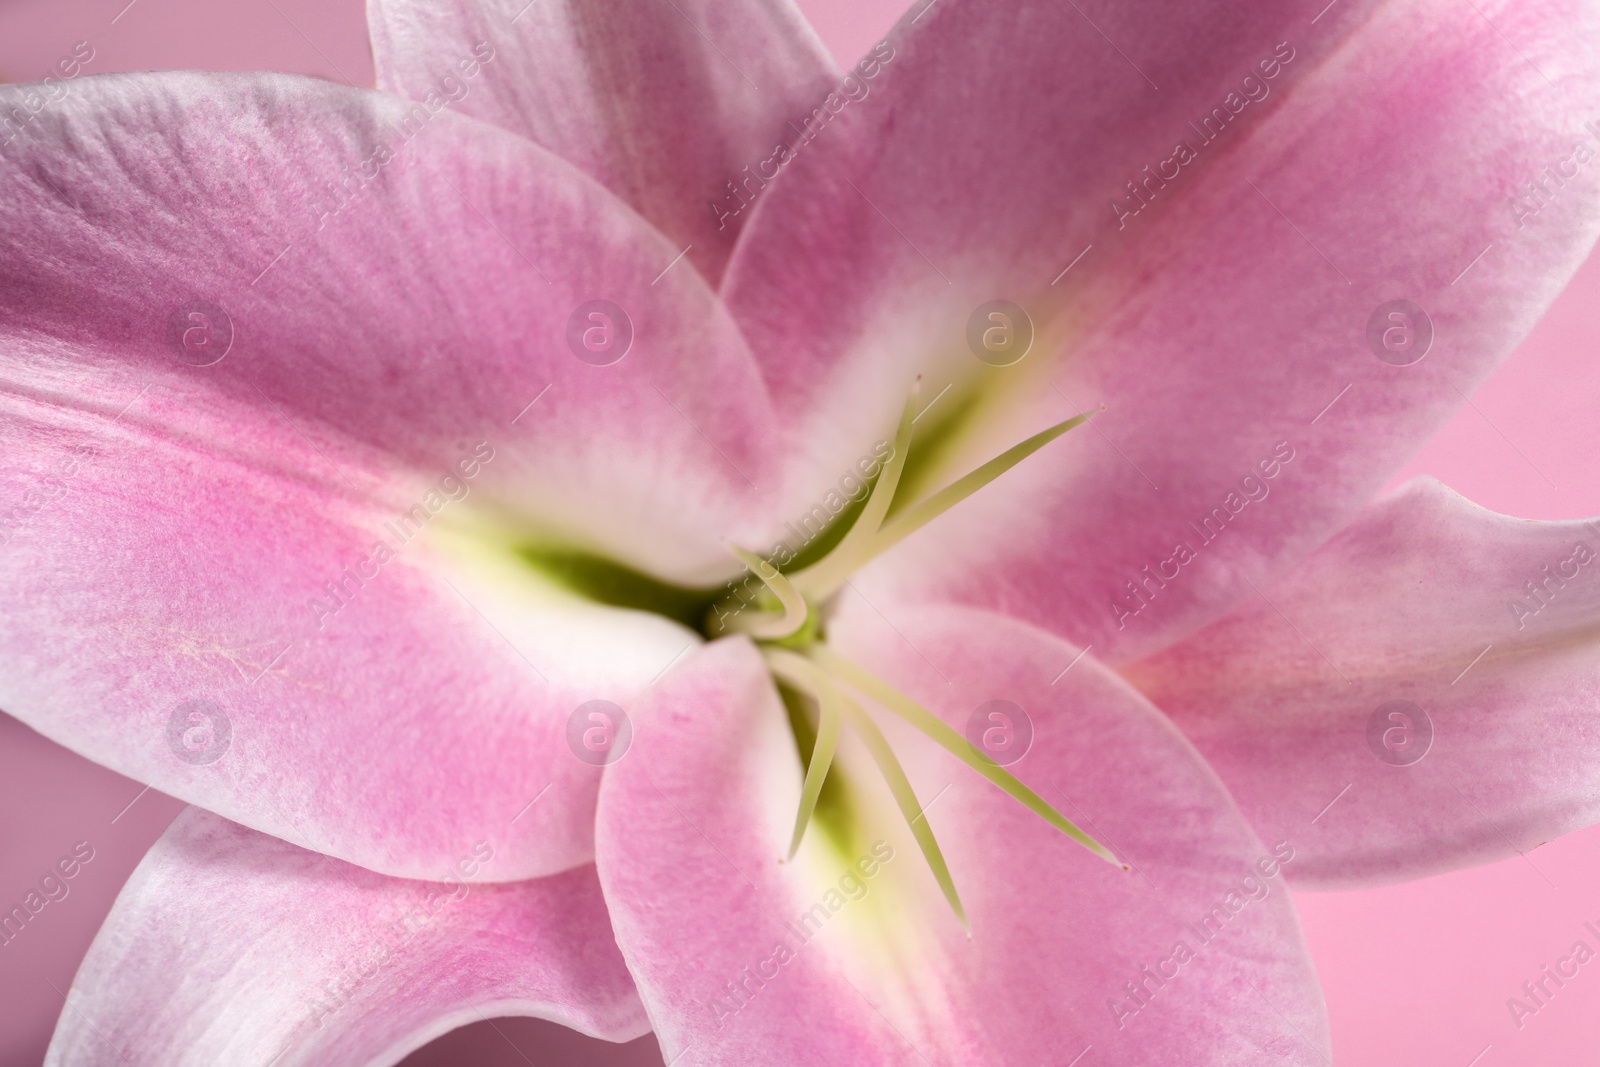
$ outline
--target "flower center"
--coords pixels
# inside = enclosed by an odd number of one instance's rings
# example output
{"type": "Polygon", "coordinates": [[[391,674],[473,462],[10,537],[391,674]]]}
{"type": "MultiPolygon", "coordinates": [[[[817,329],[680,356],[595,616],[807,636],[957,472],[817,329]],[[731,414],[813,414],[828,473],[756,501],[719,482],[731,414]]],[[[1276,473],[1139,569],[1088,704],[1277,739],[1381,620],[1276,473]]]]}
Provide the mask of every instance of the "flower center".
{"type": "Polygon", "coordinates": [[[926,498],[902,508],[887,522],[910,450],[919,389],[914,387],[903,411],[891,451],[864,505],[843,535],[825,555],[788,574],[771,561],[735,545],[729,549],[748,569],[747,577],[711,606],[703,629],[710,638],[738,632],[754,639],[775,679],[810,702],[816,710],[816,727],[789,849],[792,860],[814,816],[831,768],[841,729],[848,724],[875,762],[955,915],[966,926],[965,913],[948,868],[906,774],[880,729],[859,703],[861,697],[898,716],[1056,828],[1109,862],[1118,863],[1111,853],[926,708],[826,645],[820,610],[857,569],[1091,416],[1081,414],[1033,435],[926,498]]]}

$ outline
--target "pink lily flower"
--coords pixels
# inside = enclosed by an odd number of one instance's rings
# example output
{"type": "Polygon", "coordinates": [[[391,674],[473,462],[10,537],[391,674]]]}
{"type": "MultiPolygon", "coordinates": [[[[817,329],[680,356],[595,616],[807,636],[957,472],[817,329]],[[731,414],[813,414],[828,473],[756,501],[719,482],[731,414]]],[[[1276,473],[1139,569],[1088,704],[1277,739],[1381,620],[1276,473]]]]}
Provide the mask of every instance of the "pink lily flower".
{"type": "Polygon", "coordinates": [[[1574,0],[1521,5],[1353,0],[1293,13],[1249,4],[923,3],[847,73],[782,0],[685,0],[600,11],[574,3],[372,1],[379,92],[278,75],[104,75],[1,90],[0,251],[0,706],[63,745],[191,803],[133,875],[75,979],[49,1064],[387,1064],[467,1020],[528,1013],[613,1041],[655,1032],[671,1064],[1320,1064],[1332,1061],[1320,990],[1285,886],[1367,885],[1497,859],[1596,819],[1596,527],[1489,515],[1431,480],[1379,491],[1531,326],[1600,235],[1597,12],[1574,0]]]}

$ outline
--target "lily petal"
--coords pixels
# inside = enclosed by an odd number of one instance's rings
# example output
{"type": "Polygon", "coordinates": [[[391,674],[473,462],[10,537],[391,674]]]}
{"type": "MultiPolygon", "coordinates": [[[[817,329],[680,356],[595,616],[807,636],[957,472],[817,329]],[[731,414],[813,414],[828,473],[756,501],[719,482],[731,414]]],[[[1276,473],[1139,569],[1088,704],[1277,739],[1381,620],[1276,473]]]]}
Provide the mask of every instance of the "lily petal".
{"type": "Polygon", "coordinates": [[[458,97],[461,110],[536,140],[597,179],[661,229],[712,282],[719,277],[744,222],[744,207],[777,172],[776,147],[825,100],[840,75],[813,30],[789,0],[648,0],[621,6],[584,0],[460,0],[443,4],[413,0],[369,0],[368,15],[379,87],[416,100],[458,97]]]}
{"type": "Polygon", "coordinates": [[[1175,647],[1125,668],[1127,677],[1170,715],[1227,783],[1246,815],[1263,836],[1293,835],[1305,857],[1292,874],[1307,885],[1334,887],[1407,879],[1515,855],[1600,818],[1600,788],[1593,771],[1600,749],[1593,723],[1600,694],[1600,527],[1591,522],[1535,522],[1491,514],[1430,479],[1418,479],[1373,506],[1299,567],[1262,589],[1260,597],[1175,647]]]}
{"type": "Polygon", "coordinates": [[[0,178],[0,537],[0,705],[53,739],[120,771],[254,827],[392,875],[427,876],[463,838],[502,841],[497,878],[529,878],[589,861],[597,768],[575,757],[565,741],[568,716],[590,698],[625,702],[695,636],[666,619],[591,607],[538,582],[516,553],[526,540],[580,545],[671,577],[732,568],[719,539],[737,536],[762,466],[764,396],[738,334],[694,272],[656,277],[672,249],[601,187],[528,141],[443,111],[401,140],[408,105],[393,97],[282,76],[162,75],[85,79],[7,147],[0,178]],[[611,367],[584,362],[567,347],[568,318],[590,297],[625,305],[637,331],[631,353],[611,367]],[[348,173],[384,144],[394,158],[340,203],[316,182],[348,173]],[[199,735],[232,740],[200,754],[181,748],[194,714],[199,735]]]}
{"type": "Polygon", "coordinates": [[[902,21],[871,97],[846,109],[795,161],[748,231],[723,286],[796,433],[840,440],[831,470],[884,429],[914,372],[929,396],[951,381],[957,389],[919,423],[946,453],[921,488],[930,492],[1037,430],[1103,402],[1104,414],[907,540],[864,589],[876,600],[955,600],[1013,613],[1089,646],[1113,664],[1142,656],[1218,617],[1346,524],[1520,338],[1584,257],[1600,228],[1592,123],[1600,86],[1591,56],[1600,18],[1586,2],[1465,4],[1436,0],[1264,10],[1252,4],[1002,4],[941,0],[902,21]],[[1011,300],[1031,314],[1032,352],[1011,368],[986,365],[969,348],[968,327],[988,300],[1011,300]],[[1409,367],[1381,344],[1394,300],[1417,304],[1432,323],[1432,352],[1409,367]],[[1129,590],[1184,543],[1201,558],[1146,603],[1129,590]],[[1279,441],[1296,456],[1260,503],[1247,500],[1279,441]],[[1217,508],[1227,529],[1214,544],[1192,531],[1217,508]]]}
{"type": "MultiPolygon", "coordinates": [[[[740,521],[765,473],[770,407],[752,357],[716,297],[693,272],[667,270],[676,249],[602,188],[544,150],[489,126],[380,94],[290,76],[165,74],[85,78],[6,148],[3,255],[6,342],[25,335],[90,388],[115,375],[130,397],[158,370],[260,408],[260,420],[292,423],[335,461],[347,437],[428,470],[457,461],[462,441],[511,439],[526,459],[492,468],[523,525],[544,524],[669,575],[727,559],[720,538],[744,534],[740,521]],[[234,346],[211,368],[185,365],[218,355],[185,352],[185,309],[198,299],[215,306],[234,346]]],[[[30,371],[43,373],[44,353],[31,353],[30,371]]]]}
{"type": "Polygon", "coordinates": [[[615,931],[668,1060],[699,1064],[953,1064],[1066,1062],[1092,1044],[1096,1063],[1320,1064],[1328,1044],[1319,991],[1286,890],[1254,865],[1268,855],[1194,751],[1148,703],[1112,674],[1089,660],[1053,689],[1049,682],[1077,650],[1021,623],[966,609],[932,609],[908,621],[907,636],[951,678],[948,685],[883,624],[836,620],[841,652],[863,660],[962,729],[977,702],[1002,695],[1028,706],[1036,731],[1033,749],[1014,769],[1036,788],[1067,800],[1115,840],[1138,871],[1119,870],[1067,839],[951,757],[930,754],[911,731],[897,729],[896,752],[915,772],[919,794],[972,921],[970,940],[951,913],[888,796],[847,730],[838,755],[856,800],[857,833],[814,825],[794,861],[782,862],[803,773],[793,736],[756,653],[744,640],[718,641],[664,677],[640,711],[636,748],[608,770],[598,814],[597,863],[615,931]],[[1259,898],[1234,914],[1223,902],[1247,875],[1259,881],[1259,898]],[[1202,941],[1185,923],[1200,923],[1221,907],[1220,934],[1202,941]],[[1158,984],[1141,973],[1165,959],[1170,975],[1158,984]],[[1183,966],[1172,960],[1179,940],[1195,955],[1183,966]],[[1151,994],[1141,1002],[1123,984],[1141,981],[1151,994]]]}
{"type": "Polygon", "coordinates": [[[621,1042],[647,1032],[644,1013],[611,935],[594,870],[588,866],[536,881],[488,886],[464,884],[461,872],[495,863],[492,843],[463,841],[459,858],[432,883],[386,878],[238,826],[201,809],[184,811],[131,876],[75,978],[45,1062],[52,1067],[120,1062],[180,1067],[232,1063],[388,1065],[450,1029],[490,1016],[525,1015],[548,1019],[593,1036],[621,1042]]]}

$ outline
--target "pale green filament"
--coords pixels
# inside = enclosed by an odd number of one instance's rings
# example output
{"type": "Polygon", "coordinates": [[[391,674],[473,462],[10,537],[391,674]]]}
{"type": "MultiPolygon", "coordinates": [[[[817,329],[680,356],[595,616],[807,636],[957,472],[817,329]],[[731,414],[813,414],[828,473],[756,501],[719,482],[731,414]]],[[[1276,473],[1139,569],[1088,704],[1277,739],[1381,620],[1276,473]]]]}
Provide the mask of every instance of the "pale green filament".
{"type": "Polygon", "coordinates": [[[920,383],[920,378],[907,399],[893,442],[891,455],[885,463],[864,508],[848,532],[827,556],[794,575],[795,584],[809,597],[823,599],[843,582],[858,566],[857,557],[868,550],[891,504],[909,453],[920,383]]]}
{"type": "MultiPolygon", "coordinates": [[[[819,760],[830,713],[834,716],[833,735],[837,736],[839,708],[849,718],[851,726],[871,754],[949,905],[964,929],[971,929],[948,867],[908,778],[884,736],[868,714],[848,695],[840,691],[831,677],[813,663],[793,653],[769,649],[765,657],[774,672],[817,701],[822,710],[823,720],[802,795],[799,820],[808,820],[826,773],[826,766],[818,773],[819,760]]],[[[803,822],[798,822],[790,853],[791,859],[803,832],[803,822]]],[[[826,759],[831,763],[833,742],[831,737],[826,759]]]]}
{"type": "Polygon", "coordinates": [[[985,486],[1044,446],[1092,417],[1092,412],[1062,421],[1016,445],[908,509],[891,523],[878,529],[860,558],[853,562],[858,568],[947,510],[985,486]]]}
{"type": "Polygon", "coordinates": [[[755,574],[777,598],[784,610],[783,616],[775,616],[767,611],[750,616],[735,616],[732,621],[732,629],[762,640],[778,640],[795,634],[806,622],[810,610],[807,601],[795,586],[771,564],[756,554],[730,544],[728,549],[755,574]]]}
{"type": "Polygon", "coordinates": [[[963,928],[970,932],[970,926],[946,862],[908,779],[883,734],[863,709],[845,693],[840,695],[854,728],[876,762],[946,899],[963,928]]]}
{"type": "Polygon", "coordinates": [[[834,755],[842,716],[843,702],[837,688],[827,684],[814,664],[795,653],[769,648],[765,653],[765,659],[775,674],[817,701],[820,715],[818,731],[809,760],[798,811],[787,858],[793,860],[814,811],[834,755]]]}
{"type": "Polygon", "coordinates": [[[806,654],[828,672],[896,714],[974,769],[1033,812],[1104,860],[1118,866],[1123,866],[1111,852],[1060,814],[1046,801],[993,761],[978,754],[966,739],[936,716],[889,684],[823,645],[817,644],[807,648],[806,654]]]}

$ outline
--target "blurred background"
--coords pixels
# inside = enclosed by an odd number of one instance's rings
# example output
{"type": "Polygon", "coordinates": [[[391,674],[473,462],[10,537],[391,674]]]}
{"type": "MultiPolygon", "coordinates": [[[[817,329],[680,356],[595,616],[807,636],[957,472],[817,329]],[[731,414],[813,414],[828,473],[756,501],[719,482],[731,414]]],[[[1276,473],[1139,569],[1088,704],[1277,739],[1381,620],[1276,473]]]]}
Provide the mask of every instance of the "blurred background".
{"type": "MultiPolygon", "coordinates": [[[[1573,981],[1519,1031],[1505,1001],[1571,945],[1585,919],[1600,924],[1600,832],[1599,828],[1567,836],[1519,859],[1403,885],[1348,893],[1295,895],[1329,1006],[1338,1064],[1420,1067],[1547,1067],[1600,1063],[1600,976],[1573,981]]],[[[39,1065],[77,967],[126,877],[181,807],[180,802],[89,763],[0,714],[0,900],[18,899],[75,841],[88,840],[96,851],[64,900],[42,912],[27,934],[0,952],[0,1066],[39,1065]]],[[[1537,519],[1600,515],[1600,256],[1590,260],[1529,338],[1401,477],[1427,472],[1491,510],[1537,519]]],[[[37,81],[81,39],[96,50],[89,73],[158,69],[277,70],[368,86],[374,77],[360,0],[0,0],[0,81],[37,81]]],[[[617,1067],[662,1063],[652,1037],[621,1047],[588,1040],[550,1023],[515,1018],[475,1024],[447,1035],[405,1060],[406,1066],[617,1067]]],[[[846,67],[879,40],[905,9],[894,0],[798,0],[827,46],[846,67]]]]}

